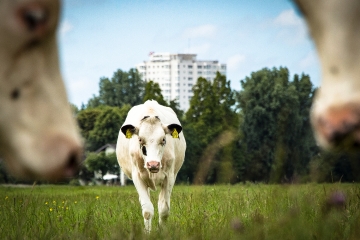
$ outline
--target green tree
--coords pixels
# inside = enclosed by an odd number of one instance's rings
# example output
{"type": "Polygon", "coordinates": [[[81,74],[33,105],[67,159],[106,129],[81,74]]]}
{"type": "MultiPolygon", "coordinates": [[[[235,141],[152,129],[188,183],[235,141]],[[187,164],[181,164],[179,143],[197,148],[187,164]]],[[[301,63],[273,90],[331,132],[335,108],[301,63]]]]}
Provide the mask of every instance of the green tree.
{"type": "Polygon", "coordinates": [[[184,111],[180,109],[180,106],[176,99],[172,100],[169,103],[169,107],[173,109],[180,121],[182,121],[182,120],[184,116],[184,111]]]}
{"type": "Polygon", "coordinates": [[[82,136],[85,140],[85,149],[89,149],[90,148],[89,143],[89,138],[90,132],[94,129],[96,120],[101,113],[103,111],[99,108],[89,108],[79,112],[77,116],[77,120],[80,130],[80,132],[82,136]]]}
{"type": "Polygon", "coordinates": [[[179,174],[182,181],[188,181],[197,183],[212,182],[219,182],[228,181],[234,178],[232,153],[234,148],[234,143],[233,139],[236,137],[238,125],[238,116],[234,110],[235,100],[235,94],[230,87],[230,81],[227,81],[225,76],[218,73],[212,82],[200,77],[193,89],[194,96],[191,98],[189,110],[185,113],[184,131],[187,141],[187,145],[186,160],[179,174]]]}
{"type": "Polygon", "coordinates": [[[90,99],[89,99],[87,104],[86,107],[82,107],[82,109],[85,109],[96,108],[103,105],[99,96],[95,96],[93,93],[93,97],[90,99]]]}
{"type": "Polygon", "coordinates": [[[119,174],[119,169],[120,169],[117,161],[116,154],[114,153],[106,155],[104,151],[100,153],[89,153],[85,161],[85,165],[87,169],[88,170],[93,172],[96,171],[101,171],[103,177],[106,173],[119,174]]]}
{"type": "Polygon", "coordinates": [[[144,94],[143,101],[144,102],[148,100],[155,100],[160,104],[164,106],[168,106],[167,102],[165,101],[163,96],[161,92],[161,89],[158,83],[152,81],[148,81],[145,85],[145,90],[144,94]]]}
{"type": "Polygon", "coordinates": [[[93,129],[89,133],[88,137],[89,149],[90,151],[94,151],[104,145],[108,143],[116,143],[118,135],[120,128],[125,120],[127,114],[130,109],[130,105],[124,105],[122,108],[105,106],[101,109],[101,113],[97,117],[93,129]]]}
{"type": "Polygon", "coordinates": [[[87,108],[93,108],[102,105],[122,107],[123,105],[128,104],[132,106],[137,105],[142,103],[144,92],[144,85],[145,85],[136,69],[131,69],[127,72],[119,69],[112,75],[114,76],[110,79],[105,77],[100,78],[99,87],[99,96],[95,96],[88,101],[87,108]]]}
{"type": "Polygon", "coordinates": [[[246,77],[245,80],[241,81],[242,89],[238,95],[239,108],[240,108],[244,118],[241,128],[244,137],[243,141],[246,151],[246,159],[245,168],[248,169],[246,178],[250,180],[277,182],[292,179],[295,173],[304,173],[311,158],[314,153],[311,149],[315,147],[308,118],[312,98],[314,90],[308,75],[299,76],[295,75],[293,83],[289,81],[289,72],[287,68],[280,67],[279,69],[274,68],[270,70],[266,68],[252,73],[250,77],[246,77]]]}

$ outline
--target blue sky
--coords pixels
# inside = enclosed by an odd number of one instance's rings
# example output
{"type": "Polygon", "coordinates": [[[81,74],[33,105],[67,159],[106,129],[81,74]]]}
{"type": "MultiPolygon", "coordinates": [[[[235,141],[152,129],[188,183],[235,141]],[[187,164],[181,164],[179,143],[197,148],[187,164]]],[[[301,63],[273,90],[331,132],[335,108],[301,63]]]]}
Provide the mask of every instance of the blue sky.
{"type": "Polygon", "coordinates": [[[98,84],[101,77],[111,77],[117,69],[128,70],[144,60],[148,60],[148,52],[195,53],[198,60],[217,60],[228,65],[227,75],[233,89],[240,90],[240,81],[253,72],[265,67],[270,68],[274,67],[285,66],[289,68],[291,75],[304,73],[309,74],[314,84],[319,85],[320,72],[318,58],[313,43],[309,37],[304,21],[295,8],[292,2],[288,0],[246,0],[220,1],[210,0],[204,1],[170,0],[64,0],[58,38],[61,63],[61,68],[71,102],[79,106],[98,93],[98,84]]]}

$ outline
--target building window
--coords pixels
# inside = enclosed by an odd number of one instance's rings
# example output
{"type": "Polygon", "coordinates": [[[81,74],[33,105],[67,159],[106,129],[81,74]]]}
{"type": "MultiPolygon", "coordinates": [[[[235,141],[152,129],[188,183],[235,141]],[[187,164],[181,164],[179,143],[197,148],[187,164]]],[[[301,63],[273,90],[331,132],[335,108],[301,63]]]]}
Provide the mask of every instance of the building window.
{"type": "Polygon", "coordinates": [[[189,77],[188,80],[191,81],[194,79],[191,77],[189,77]]]}
{"type": "Polygon", "coordinates": [[[194,73],[191,71],[190,70],[188,74],[192,75],[194,73]]]}
{"type": "Polygon", "coordinates": [[[202,66],[198,65],[200,66],[197,66],[198,69],[202,69],[202,66]]]}
{"type": "Polygon", "coordinates": [[[192,65],[188,65],[188,68],[191,69],[194,67],[192,65]]]}
{"type": "Polygon", "coordinates": [[[192,93],[192,90],[188,90],[188,93],[192,93]]]}
{"type": "Polygon", "coordinates": [[[198,71],[197,75],[198,73],[198,75],[202,75],[202,71],[198,71]]]}
{"type": "Polygon", "coordinates": [[[188,87],[192,87],[194,85],[192,84],[188,84],[188,87]]]}

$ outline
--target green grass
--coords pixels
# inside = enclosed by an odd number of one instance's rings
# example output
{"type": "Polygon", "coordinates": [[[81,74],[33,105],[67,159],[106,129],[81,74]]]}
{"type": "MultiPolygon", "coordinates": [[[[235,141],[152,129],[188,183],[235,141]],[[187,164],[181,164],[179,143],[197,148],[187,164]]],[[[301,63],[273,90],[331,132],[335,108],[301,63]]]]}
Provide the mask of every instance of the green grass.
{"type": "MultiPolygon", "coordinates": [[[[360,233],[360,184],[330,184],[322,185],[318,184],[298,185],[257,185],[249,184],[230,186],[175,186],[172,196],[171,209],[171,214],[165,227],[160,228],[157,223],[159,214],[155,213],[153,223],[153,231],[148,235],[143,232],[143,220],[136,190],[133,186],[123,187],[81,187],[59,186],[38,186],[25,188],[11,187],[0,187],[0,239],[359,239],[360,233]],[[340,201],[332,203],[330,196],[335,192],[342,192],[345,196],[345,203],[340,201]]],[[[155,208],[158,192],[152,192],[152,197],[155,208]]]]}

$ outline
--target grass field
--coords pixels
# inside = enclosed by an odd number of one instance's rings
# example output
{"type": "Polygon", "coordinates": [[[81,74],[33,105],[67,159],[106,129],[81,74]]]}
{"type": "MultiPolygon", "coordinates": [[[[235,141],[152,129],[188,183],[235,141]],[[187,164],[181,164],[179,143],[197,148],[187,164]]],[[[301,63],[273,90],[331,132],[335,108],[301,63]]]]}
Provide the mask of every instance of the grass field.
{"type": "MultiPolygon", "coordinates": [[[[156,212],[153,224],[153,231],[148,235],[143,232],[143,220],[136,190],[133,186],[123,187],[81,187],[59,186],[37,186],[24,188],[14,187],[0,187],[0,239],[360,239],[360,184],[333,184],[285,185],[239,184],[241,185],[203,186],[175,186],[172,197],[171,208],[171,214],[165,227],[159,228],[157,221],[158,217],[156,212]]],[[[155,209],[158,192],[151,192],[155,209]]]]}

